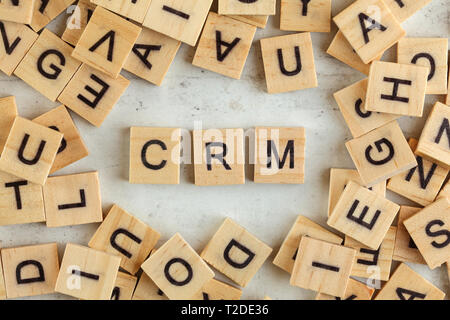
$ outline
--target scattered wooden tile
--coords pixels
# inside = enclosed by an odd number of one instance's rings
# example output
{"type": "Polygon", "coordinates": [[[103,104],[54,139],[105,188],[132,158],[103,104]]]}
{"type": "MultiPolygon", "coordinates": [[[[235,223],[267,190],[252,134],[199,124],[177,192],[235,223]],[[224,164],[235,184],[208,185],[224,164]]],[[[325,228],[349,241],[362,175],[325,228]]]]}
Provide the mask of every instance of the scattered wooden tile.
{"type": "Polygon", "coordinates": [[[291,285],[316,291],[341,298],[345,296],[351,270],[353,265],[356,252],[354,249],[307,237],[302,237],[299,248],[299,252],[296,258],[290,281],[291,285]]]}
{"type": "Polygon", "coordinates": [[[56,227],[76,225],[98,222],[103,220],[101,201],[100,186],[97,171],[75,174],[49,177],[43,189],[45,208],[46,209],[47,227],[56,227]]]}
{"type": "Polygon", "coordinates": [[[30,24],[32,20],[33,12],[34,5],[39,1],[35,0],[18,0],[16,1],[2,1],[0,4],[0,20],[10,21],[25,24],[30,24]]]}
{"type": "Polygon", "coordinates": [[[196,50],[192,64],[199,67],[239,80],[249,53],[256,30],[256,27],[226,16],[220,16],[214,12],[210,12],[207,19],[196,50]]]}
{"type": "Polygon", "coordinates": [[[118,272],[113,291],[112,290],[111,300],[132,300],[132,298],[137,281],[137,277],[133,276],[127,274],[122,272],[118,272]]]}
{"type": "Polygon", "coordinates": [[[85,300],[110,300],[114,287],[118,272],[120,262],[120,258],[106,253],[75,244],[67,243],[58,277],[54,291],[85,300]]]}
{"type": "Polygon", "coordinates": [[[4,278],[3,273],[2,263],[1,254],[1,250],[0,253],[0,300],[4,300],[7,298],[6,294],[6,290],[4,278]]]}
{"type": "Polygon", "coordinates": [[[62,36],[63,40],[74,46],[76,45],[85,29],[96,7],[90,0],[79,0],[76,6],[73,10],[73,14],[71,16],[68,20],[66,28],[62,36]]]}
{"type": "Polygon", "coordinates": [[[256,26],[256,27],[264,29],[266,27],[269,15],[229,15],[231,18],[256,26]]]}
{"type": "Polygon", "coordinates": [[[252,1],[230,0],[218,0],[218,13],[221,15],[275,15],[276,11],[276,0],[266,0],[252,1]]]}
{"type": "Polygon", "coordinates": [[[299,215],[283,242],[278,252],[273,261],[274,264],[289,273],[292,273],[292,268],[293,270],[295,260],[298,254],[298,250],[301,239],[305,236],[324,241],[340,245],[343,241],[342,238],[303,216],[299,215]]]}
{"type": "Polygon", "coordinates": [[[430,0],[384,0],[385,3],[399,22],[403,22],[429,3],[432,1],[430,0]]]}
{"type": "Polygon", "coordinates": [[[33,30],[37,32],[41,30],[61,13],[68,8],[71,4],[75,2],[75,0],[48,0],[44,1],[35,1],[37,2],[34,8],[33,13],[32,19],[30,25],[33,30]]]}
{"type": "Polygon", "coordinates": [[[280,7],[280,29],[287,31],[297,31],[320,32],[330,32],[331,26],[331,0],[314,0],[306,1],[286,0],[282,0],[280,7]]]}
{"type": "Polygon", "coordinates": [[[146,273],[144,272],[141,276],[136,287],[132,300],[168,300],[167,296],[162,292],[146,273]]]}
{"type": "Polygon", "coordinates": [[[334,297],[323,293],[318,293],[315,300],[371,300],[374,293],[375,289],[370,287],[363,283],[353,279],[349,279],[346,291],[343,298],[338,297],[334,297]]]}
{"type": "Polygon", "coordinates": [[[242,290],[236,288],[223,282],[213,279],[206,283],[206,284],[200,291],[190,298],[190,300],[240,300],[242,294],[242,290]]]}
{"type": "Polygon", "coordinates": [[[329,218],[327,224],[337,230],[342,232],[372,249],[378,249],[386,235],[399,209],[398,205],[350,180],[346,187],[329,218]]]}
{"type": "Polygon", "coordinates": [[[16,116],[18,115],[16,103],[15,96],[10,96],[8,97],[0,98],[0,112],[2,116],[0,118],[0,155],[5,145],[16,116]]]}
{"type": "Polygon", "coordinates": [[[357,169],[364,184],[369,187],[386,180],[402,172],[404,172],[417,166],[417,161],[402,132],[396,121],[391,122],[368,133],[360,137],[349,141],[345,144],[350,155],[357,169]]]}
{"type": "Polygon", "coordinates": [[[389,9],[382,0],[358,0],[336,15],[333,19],[348,41],[360,57],[363,62],[367,64],[376,59],[381,54],[402,38],[406,33],[389,9]]]}
{"type": "Polygon", "coordinates": [[[254,183],[273,183],[300,184],[304,184],[305,166],[305,146],[306,142],[305,129],[300,127],[295,128],[256,127],[255,130],[255,153],[256,159],[254,167],[254,183]]]}
{"type": "Polygon", "coordinates": [[[447,182],[439,193],[437,197],[437,199],[439,199],[445,197],[450,197],[450,180],[447,181],[447,182]]]}
{"type": "Polygon", "coordinates": [[[384,286],[374,299],[377,300],[443,300],[445,295],[446,294],[436,287],[420,275],[409,268],[406,264],[402,263],[396,270],[389,281],[384,286]]]}
{"type": "Polygon", "coordinates": [[[261,47],[268,93],[278,93],[299,90],[316,87],[318,86],[314,60],[312,43],[310,33],[300,33],[263,39],[261,39],[261,47]]]}
{"type": "Polygon", "coordinates": [[[58,101],[62,103],[89,122],[99,128],[114,106],[118,101],[129,85],[130,81],[120,75],[114,79],[92,68],[85,64],[83,64],[59,96],[58,101]]]}
{"type": "Polygon", "coordinates": [[[59,269],[59,263],[57,247],[56,243],[45,244],[3,249],[1,251],[6,289],[8,299],[47,294],[53,293],[59,269]]]}
{"type": "Polygon", "coordinates": [[[132,0],[121,0],[117,1],[105,0],[91,0],[91,2],[95,4],[103,7],[107,9],[120,15],[135,21],[142,23],[149,8],[151,0],[138,0],[140,1],[132,0]]]}
{"type": "Polygon", "coordinates": [[[229,218],[227,218],[203,250],[201,254],[202,258],[216,269],[224,274],[229,278],[242,287],[246,287],[253,277],[261,267],[272,251],[272,249],[245,229],[229,218]]]}

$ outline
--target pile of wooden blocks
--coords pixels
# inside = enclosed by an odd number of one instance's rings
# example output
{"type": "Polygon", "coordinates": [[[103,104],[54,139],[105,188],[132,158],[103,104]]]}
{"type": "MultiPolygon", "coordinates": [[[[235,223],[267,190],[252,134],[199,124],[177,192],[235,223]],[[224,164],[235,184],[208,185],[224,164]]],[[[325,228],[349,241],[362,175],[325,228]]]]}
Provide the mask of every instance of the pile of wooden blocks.
{"type": "MultiPolygon", "coordinates": [[[[242,290],[215,279],[212,267],[243,288],[248,284],[274,250],[231,219],[226,219],[199,255],[178,233],[157,248],[161,234],[117,205],[103,216],[98,172],[88,172],[62,176],[48,176],[87,156],[88,151],[69,113],[68,108],[98,128],[131,83],[119,73],[123,69],[160,86],[181,44],[197,45],[193,65],[236,79],[240,79],[257,27],[264,28],[270,15],[275,15],[276,0],[219,0],[218,14],[209,10],[213,0],[79,0],[61,38],[44,27],[76,1],[72,0],[12,0],[0,2],[0,70],[9,75],[15,75],[52,101],[61,102],[60,106],[32,120],[19,117],[14,97],[0,98],[0,225],[44,222],[50,228],[102,222],[86,247],[69,243],[60,264],[56,243],[1,249],[0,298],[15,298],[57,292],[81,299],[152,300],[159,299],[232,300],[241,298],[242,290]]],[[[448,94],[448,38],[407,38],[400,24],[432,0],[357,0],[333,18],[339,30],[326,52],[369,77],[335,93],[334,97],[353,136],[346,144],[357,170],[331,169],[328,209],[328,225],[344,235],[345,239],[302,216],[298,217],[272,262],[291,275],[289,284],[318,292],[317,299],[347,299],[370,300],[376,293],[369,280],[387,281],[375,299],[444,299],[443,292],[403,263],[391,274],[392,261],[426,264],[431,270],[450,262],[450,185],[446,180],[450,167],[450,107],[439,102],[433,107],[420,137],[406,139],[396,120],[401,116],[422,117],[426,94],[448,94]],[[411,200],[422,207],[402,207],[385,198],[386,188],[411,200]],[[398,48],[397,63],[379,61],[384,52],[396,43],[398,48]],[[365,284],[350,276],[368,279],[365,284]],[[398,213],[398,225],[391,226],[398,213]]],[[[331,0],[281,0],[280,30],[303,32],[260,40],[268,93],[278,93],[318,87],[310,32],[331,32],[331,0]]],[[[196,185],[225,185],[245,183],[245,135],[243,129],[193,130],[194,171],[196,185]]],[[[179,184],[180,178],[181,128],[130,128],[130,183],[157,184],[179,184]]],[[[257,127],[252,134],[254,142],[254,182],[259,183],[304,183],[305,133],[303,128],[275,128],[257,127]]]]}

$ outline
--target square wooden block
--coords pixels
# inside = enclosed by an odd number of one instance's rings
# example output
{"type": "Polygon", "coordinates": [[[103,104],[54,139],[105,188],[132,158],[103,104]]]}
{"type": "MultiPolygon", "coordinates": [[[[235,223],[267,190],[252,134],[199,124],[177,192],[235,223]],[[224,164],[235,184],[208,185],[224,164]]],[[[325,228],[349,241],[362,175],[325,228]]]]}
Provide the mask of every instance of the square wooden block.
{"type": "Polygon", "coordinates": [[[351,276],[359,277],[368,279],[385,281],[389,280],[393,258],[396,234],[396,227],[391,226],[385,236],[379,248],[375,250],[367,247],[350,237],[346,236],[344,245],[356,249],[356,259],[351,272],[351,276]]]}
{"type": "Polygon", "coordinates": [[[139,280],[135,290],[133,296],[132,300],[168,300],[167,296],[163,293],[145,272],[143,272],[139,280]]]}
{"type": "Polygon", "coordinates": [[[383,0],[357,0],[333,18],[338,27],[350,44],[355,50],[365,64],[369,63],[377,58],[385,51],[401,39],[406,33],[389,9],[385,4],[383,0]]]}
{"type": "Polygon", "coordinates": [[[343,239],[337,235],[329,231],[318,224],[303,216],[299,215],[283,242],[278,252],[273,261],[274,264],[289,273],[291,273],[294,266],[295,260],[298,254],[298,250],[301,239],[305,236],[324,241],[340,245],[343,241],[343,239]]]}
{"type": "Polygon", "coordinates": [[[65,106],[62,105],[49,111],[34,119],[32,121],[62,133],[63,134],[63,138],[52,167],[50,171],[50,174],[55,172],[83,158],[88,156],[89,153],[86,146],[83,141],[77,128],[65,106]]]}
{"type": "Polygon", "coordinates": [[[4,300],[7,298],[6,293],[5,281],[4,279],[1,255],[1,250],[0,253],[0,300],[4,300]]]}
{"type": "Polygon", "coordinates": [[[341,298],[345,296],[351,270],[353,265],[356,252],[354,249],[307,237],[302,237],[299,247],[299,253],[296,258],[290,281],[291,285],[307,289],[316,291],[341,298]]]}
{"type": "Polygon", "coordinates": [[[196,294],[189,300],[240,300],[242,294],[242,290],[236,288],[223,282],[213,279],[206,283],[206,285],[196,294]]]}
{"type": "Polygon", "coordinates": [[[307,1],[287,0],[281,0],[280,11],[280,29],[287,31],[297,31],[320,32],[330,32],[331,26],[331,0],[311,0],[307,1]]]}
{"type": "Polygon", "coordinates": [[[141,78],[159,86],[161,85],[164,78],[179,49],[181,42],[157,32],[146,28],[144,28],[140,34],[135,44],[124,65],[124,69],[136,75],[141,78]]]}
{"type": "Polygon", "coordinates": [[[375,298],[375,300],[443,300],[446,294],[440,290],[427,280],[407,266],[406,264],[402,263],[395,271],[392,276],[375,298]]]}
{"type": "Polygon", "coordinates": [[[99,251],[75,244],[67,243],[56,284],[55,291],[64,294],[77,298],[85,300],[110,300],[114,287],[119,269],[120,257],[115,256],[99,251]]]}
{"type": "Polygon", "coordinates": [[[97,171],[91,172],[49,177],[43,189],[45,207],[46,211],[47,227],[56,227],[76,225],[98,222],[103,221],[100,187],[97,171]]]}
{"type": "Polygon", "coordinates": [[[450,260],[450,233],[449,229],[450,223],[450,199],[446,198],[441,198],[417,213],[403,222],[407,230],[421,254],[430,268],[433,269],[440,266],[444,263],[450,260]]]}
{"type": "Polygon", "coordinates": [[[132,0],[122,0],[116,1],[118,0],[113,1],[109,0],[91,0],[91,2],[95,4],[105,8],[129,19],[142,23],[149,8],[151,0],[138,0],[140,1],[132,0]]]}
{"type": "Polygon", "coordinates": [[[304,128],[286,128],[264,127],[257,127],[255,130],[255,153],[256,159],[254,167],[254,183],[275,183],[300,184],[304,184],[305,166],[305,151],[306,137],[304,128]]]}
{"type": "Polygon", "coordinates": [[[368,133],[360,137],[349,141],[345,144],[365,186],[372,186],[417,166],[417,162],[415,157],[404,136],[402,131],[396,121],[391,122],[368,133]]]}
{"type": "Polygon", "coordinates": [[[167,296],[170,300],[183,300],[191,298],[194,294],[201,290],[202,287],[214,277],[214,273],[189,244],[177,233],[164,244],[143,263],[141,267],[144,271],[167,296]]]}
{"type": "Polygon", "coordinates": [[[252,1],[230,0],[218,0],[218,13],[221,15],[275,15],[276,11],[276,0],[262,0],[252,1]]]}
{"type": "Polygon", "coordinates": [[[148,11],[143,23],[143,26],[161,33],[187,44],[194,47],[196,43],[204,24],[213,0],[152,0],[148,11]]]}
{"type": "Polygon", "coordinates": [[[73,57],[83,62],[115,79],[117,78],[142,29],[134,24],[107,10],[99,6],[97,6],[85,29],[72,53],[73,57]]]}
{"type": "Polygon", "coordinates": [[[71,57],[72,47],[47,29],[44,29],[36,41],[15,70],[14,74],[36,90],[52,101],[56,101],[59,95],[82,63],[71,57]]]}
{"type": "Polygon", "coordinates": [[[193,139],[195,184],[200,186],[215,185],[220,185],[245,184],[245,162],[244,139],[243,129],[209,129],[207,130],[193,130],[193,139]]]}
{"type": "Polygon", "coordinates": [[[4,21],[0,21],[0,31],[5,33],[0,44],[0,70],[9,76],[11,76],[23,58],[32,46],[38,37],[38,34],[33,31],[27,26],[22,24],[4,21]]]}
{"type": "Polygon", "coordinates": [[[4,171],[11,174],[37,184],[44,185],[53,163],[63,137],[61,133],[23,118],[16,117],[7,140],[0,159],[0,170],[4,171]]]}
{"type": "Polygon", "coordinates": [[[348,282],[347,288],[343,298],[338,297],[334,297],[323,293],[318,293],[315,300],[371,300],[374,293],[375,289],[370,287],[363,283],[350,278],[348,282]]]}
{"type": "MultiPolygon", "coordinates": [[[[435,200],[448,174],[449,170],[438,165],[420,156],[416,156],[418,166],[410,170],[406,173],[402,173],[391,178],[387,186],[388,189],[409,199],[423,206],[427,206],[435,200]]],[[[417,139],[410,139],[409,144],[413,152],[415,151],[418,143],[417,139]]]]}
{"type": "Polygon", "coordinates": [[[277,93],[293,91],[317,87],[318,85],[315,67],[311,37],[309,33],[294,34],[263,39],[260,40],[265,74],[268,93],[277,93]]]}
{"type": "Polygon", "coordinates": [[[403,223],[405,220],[411,217],[421,210],[421,208],[405,206],[401,206],[399,211],[398,224],[396,236],[395,243],[393,258],[394,261],[407,262],[421,264],[427,264],[423,258],[414,242],[406,229],[403,223]]]}
{"type": "Polygon", "coordinates": [[[103,122],[111,111],[114,106],[118,101],[129,85],[130,81],[120,75],[115,80],[99,71],[92,68],[85,64],[83,64],[62,92],[57,100],[95,126],[100,127],[103,122]]]}
{"type": "Polygon", "coordinates": [[[430,68],[420,66],[394,63],[378,61],[374,61],[371,66],[364,110],[418,117],[421,117],[423,113],[425,93],[427,86],[427,79],[430,68]]]}
{"type": "Polygon", "coordinates": [[[73,13],[67,21],[66,29],[63,32],[62,39],[75,47],[85,29],[96,7],[90,0],[79,0],[76,6],[72,11],[73,13]]]}
{"type": "Polygon", "coordinates": [[[15,96],[10,96],[8,97],[0,98],[0,112],[2,116],[0,118],[0,155],[5,145],[11,129],[13,125],[15,119],[18,114],[17,109],[16,103],[15,96]]]}
{"type": "Polygon", "coordinates": [[[125,270],[132,274],[136,274],[142,264],[149,255],[151,251],[155,246],[160,237],[159,233],[115,204],[109,212],[106,217],[89,242],[89,247],[122,257],[121,258],[121,267],[125,270]]]}
{"type": "Polygon", "coordinates": [[[443,167],[450,169],[450,107],[439,102],[436,102],[426,122],[420,137],[416,152],[419,155],[429,159],[443,167]]]}
{"type": "Polygon", "coordinates": [[[201,256],[203,259],[236,283],[245,288],[249,282],[261,267],[272,251],[272,249],[245,229],[229,218],[226,218],[221,226],[203,250],[201,256]]]}
{"type": "Polygon", "coordinates": [[[367,90],[368,79],[363,79],[333,94],[334,97],[338,105],[342,115],[354,138],[357,138],[398,118],[398,115],[366,111],[364,109],[367,90]]]}
{"type": "Polygon", "coordinates": [[[0,20],[10,21],[19,23],[24,24],[30,24],[32,20],[33,13],[33,9],[38,0],[20,0],[12,1],[10,0],[6,1],[7,0],[0,2],[0,20]]]}
{"type": "Polygon", "coordinates": [[[137,281],[137,277],[121,272],[118,272],[113,291],[111,296],[111,300],[132,300],[132,298],[137,281]]]}
{"type": "Polygon", "coordinates": [[[403,22],[406,20],[433,0],[383,0],[395,17],[399,22],[403,22]]]}
{"type": "Polygon", "coordinates": [[[231,18],[256,26],[256,27],[264,29],[266,27],[269,15],[229,15],[231,18]]]}
{"type": "Polygon", "coordinates": [[[0,172],[0,225],[8,225],[29,223],[42,222],[46,220],[44,204],[41,185],[35,184],[22,179],[4,172],[0,172]]]}
{"type": "Polygon", "coordinates": [[[130,157],[129,182],[137,184],[179,184],[180,181],[181,129],[172,128],[131,127],[130,132],[130,157]]]}
{"type": "Polygon", "coordinates": [[[240,79],[242,71],[248,56],[256,30],[256,27],[226,16],[220,16],[214,12],[210,12],[198,44],[192,64],[199,67],[236,79],[240,79]]]}
{"type": "Polygon", "coordinates": [[[59,263],[57,247],[57,243],[49,243],[40,245],[26,246],[14,248],[2,249],[1,253],[2,257],[4,277],[5,281],[7,295],[8,299],[48,294],[55,292],[55,286],[59,268],[59,263]]]}
{"type": "Polygon", "coordinates": [[[48,0],[44,1],[35,1],[37,2],[34,8],[33,13],[32,20],[30,24],[31,28],[35,31],[38,32],[42,29],[60,14],[68,8],[71,4],[75,2],[75,0],[48,0]]]}
{"type": "Polygon", "coordinates": [[[330,226],[360,242],[371,249],[378,249],[386,235],[400,207],[396,204],[377,194],[363,187],[350,180],[346,187],[327,222],[330,226]]]}

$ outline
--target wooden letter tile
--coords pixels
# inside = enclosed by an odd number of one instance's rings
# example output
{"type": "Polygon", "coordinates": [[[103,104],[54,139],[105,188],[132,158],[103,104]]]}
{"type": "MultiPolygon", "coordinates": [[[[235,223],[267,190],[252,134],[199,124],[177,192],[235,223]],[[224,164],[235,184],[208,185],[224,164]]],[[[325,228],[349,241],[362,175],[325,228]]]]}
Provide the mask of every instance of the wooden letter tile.
{"type": "Polygon", "coordinates": [[[65,106],[62,105],[34,119],[33,122],[45,126],[62,133],[63,134],[63,138],[54,162],[49,174],[51,174],[89,155],[89,153],[70,115],[65,106]]]}
{"type": "Polygon", "coordinates": [[[214,277],[214,273],[200,257],[181,236],[177,233],[163,245],[142,264],[142,269],[171,300],[188,299],[201,290],[202,287],[214,277]]]}
{"type": "Polygon", "coordinates": [[[213,279],[212,279],[196,294],[189,300],[239,300],[242,294],[242,290],[236,288],[223,282],[213,279]]]}
{"type": "Polygon", "coordinates": [[[139,280],[135,290],[133,296],[132,300],[168,300],[167,296],[163,293],[145,272],[143,272],[139,280]]]}
{"type": "Polygon", "coordinates": [[[374,293],[375,289],[372,288],[361,282],[351,279],[349,279],[346,291],[343,298],[338,297],[334,297],[323,293],[318,293],[315,300],[371,300],[374,293]]]}
{"type": "Polygon", "coordinates": [[[403,22],[406,20],[433,0],[384,0],[385,3],[399,22],[403,22]]]}
{"type": "Polygon", "coordinates": [[[71,16],[68,20],[66,28],[62,36],[63,40],[74,46],[76,45],[85,29],[97,5],[92,4],[89,0],[79,0],[77,4],[74,8],[71,16]]]}
{"type": "Polygon", "coordinates": [[[268,93],[277,93],[293,91],[316,87],[318,86],[314,60],[312,43],[310,33],[299,33],[288,35],[275,37],[271,38],[261,39],[261,47],[268,93]]]}
{"type": "Polygon", "coordinates": [[[100,189],[99,181],[97,172],[82,173],[69,175],[49,177],[43,189],[47,223],[47,227],[55,227],[75,225],[98,222],[103,220],[100,189]]]}
{"type": "Polygon", "coordinates": [[[243,68],[248,56],[252,41],[256,31],[256,27],[226,16],[220,16],[214,12],[210,12],[207,19],[194,56],[193,65],[199,67],[236,79],[240,79],[243,68]]]}
{"type": "Polygon", "coordinates": [[[149,8],[151,0],[138,0],[140,1],[132,0],[122,0],[116,1],[118,0],[113,1],[109,0],[91,0],[91,2],[95,4],[103,7],[120,15],[135,21],[142,23],[149,8]]]}
{"type": "Polygon", "coordinates": [[[403,222],[407,230],[429,267],[433,269],[440,266],[450,259],[450,199],[446,198],[442,198],[426,207],[414,215],[403,222]]]}
{"type": "Polygon", "coordinates": [[[0,159],[0,170],[4,171],[11,174],[37,184],[44,185],[53,163],[63,137],[61,133],[23,118],[16,117],[0,159]]]}
{"type": "Polygon", "coordinates": [[[56,101],[57,98],[82,63],[71,57],[73,48],[47,29],[44,29],[39,37],[15,70],[14,74],[36,90],[52,101],[56,101]]]}
{"type": "Polygon", "coordinates": [[[137,278],[135,277],[122,272],[118,272],[116,280],[113,291],[111,296],[111,300],[132,300],[132,298],[137,281],[137,278]]]}
{"type": "Polygon", "coordinates": [[[359,173],[364,185],[371,186],[386,180],[402,172],[404,172],[417,166],[417,161],[402,132],[396,121],[391,122],[360,137],[349,141],[346,144],[347,149],[359,173]]]}
{"type": "Polygon", "coordinates": [[[202,29],[213,0],[152,0],[150,4],[149,10],[143,22],[143,26],[161,33],[194,47],[202,29]]]}
{"type": "Polygon", "coordinates": [[[31,28],[35,31],[38,32],[54,19],[61,13],[71,5],[76,0],[41,0],[36,2],[33,12],[32,20],[30,24],[31,28]]]}
{"type": "Polygon", "coordinates": [[[402,263],[396,270],[389,281],[385,285],[375,298],[375,300],[443,300],[446,294],[436,287],[420,275],[408,267],[406,264],[402,263]]]}
{"type": "Polygon", "coordinates": [[[256,159],[254,167],[254,183],[275,183],[298,184],[304,183],[305,167],[305,128],[284,128],[262,127],[257,127],[255,130],[255,151],[256,159]]]}
{"type": "Polygon", "coordinates": [[[228,15],[234,19],[256,26],[256,27],[264,29],[267,25],[268,17],[267,15],[228,15]]]}
{"type": "Polygon", "coordinates": [[[117,78],[142,29],[134,24],[107,10],[99,6],[97,6],[85,29],[72,53],[73,57],[110,76],[115,79],[117,78]]]}
{"type": "Polygon", "coordinates": [[[130,159],[129,182],[139,184],[179,184],[180,180],[180,151],[181,133],[180,129],[173,128],[132,127],[130,131],[130,159]]]}
{"type": "Polygon", "coordinates": [[[444,187],[442,189],[439,193],[437,197],[437,199],[439,199],[443,197],[450,197],[450,180],[448,180],[444,187]]]}
{"type": "Polygon", "coordinates": [[[333,18],[339,29],[360,57],[362,61],[366,64],[376,59],[381,54],[402,38],[406,33],[389,9],[382,0],[357,0],[333,18]]]}
{"type": "Polygon", "coordinates": [[[10,97],[0,98],[0,111],[1,115],[0,120],[0,155],[5,145],[16,116],[17,116],[17,110],[16,101],[14,96],[8,96],[10,97]]]}
{"type": "Polygon", "coordinates": [[[13,1],[9,0],[5,0],[0,2],[0,20],[10,21],[25,24],[31,23],[33,14],[33,9],[38,0],[17,0],[13,1]]]}
{"type": "Polygon", "coordinates": [[[92,124],[98,127],[101,125],[114,106],[118,101],[129,85],[130,81],[120,75],[114,79],[92,68],[87,65],[83,64],[68,84],[57,100],[62,103],[92,124]]]}
{"type": "Polygon", "coordinates": [[[110,300],[112,295],[118,272],[120,262],[120,258],[106,253],[75,244],[67,243],[60,270],[54,291],[85,300],[110,300]]]}
{"type": "Polygon", "coordinates": [[[54,293],[56,280],[59,269],[59,263],[57,247],[56,243],[45,244],[4,249],[1,251],[3,266],[4,276],[7,294],[8,299],[54,293]]]}
{"type": "Polygon", "coordinates": [[[386,235],[399,209],[398,205],[350,180],[347,185],[328,220],[328,225],[338,230],[351,237],[372,249],[378,249],[386,235]]]}
{"type": "Polygon", "coordinates": [[[275,15],[276,11],[276,0],[256,0],[251,1],[233,0],[218,0],[218,13],[221,15],[275,15]]]}
{"type": "Polygon", "coordinates": [[[243,287],[246,286],[261,267],[272,251],[272,249],[249,232],[231,219],[227,218],[201,253],[203,259],[236,283],[243,287]]]}
{"type": "Polygon", "coordinates": [[[303,216],[299,215],[282,244],[278,252],[273,261],[274,264],[289,273],[291,273],[294,265],[295,260],[298,254],[298,250],[301,239],[305,236],[339,245],[342,244],[343,239],[337,235],[331,232],[314,222],[303,216]]]}
{"type": "Polygon", "coordinates": [[[291,285],[307,289],[316,291],[341,298],[345,296],[351,270],[353,265],[356,252],[354,249],[318,240],[308,237],[302,237],[292,273],[290,281],[291,285]]]}
{"type": "Polygon", "coordinates": [[[115,204],[109,212],[105,219],[91,239],[89,243],[89,247],[122,257],[121,267],[132,274],[136,274],[142,264],[149,255],[160,237],[159,233],[115,204]]]}
{"type": "Polygon", "coordinates": [[[332,0],[312,0],[307,1],[303,0],[298,1],[296,0],[281,0],[280,15],[280,29],[287,31],[297,31],[320,32],[330,32],[331,24],[331,6],[332,0]]]}

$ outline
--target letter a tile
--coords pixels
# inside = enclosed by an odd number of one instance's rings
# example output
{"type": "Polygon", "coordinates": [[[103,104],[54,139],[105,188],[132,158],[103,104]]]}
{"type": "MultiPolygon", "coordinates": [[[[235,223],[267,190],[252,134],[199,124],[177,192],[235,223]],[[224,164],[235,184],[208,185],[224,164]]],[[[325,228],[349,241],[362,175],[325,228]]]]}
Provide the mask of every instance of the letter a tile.
{"type": "Polygon", "coordinates": [[[111,298],[111,300],[132,300],[132,298],[137,281],[137,278],[123,272],[118,272],[111,298]]]}

